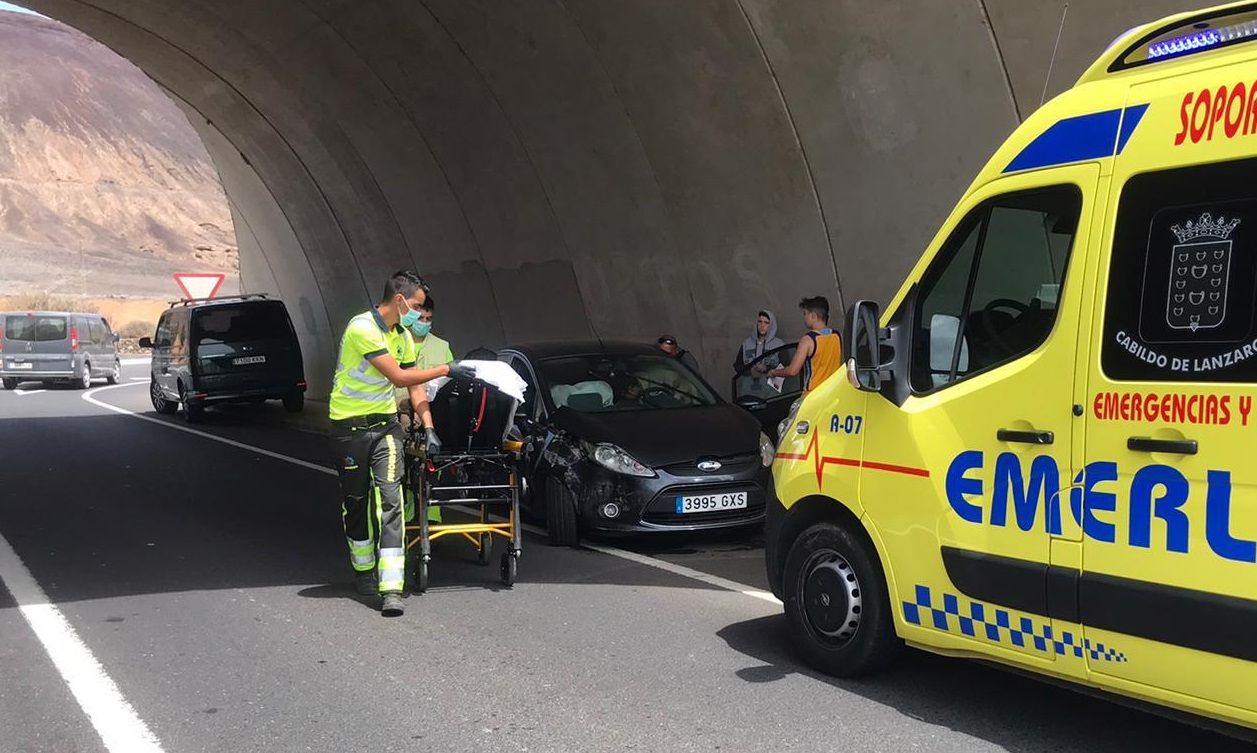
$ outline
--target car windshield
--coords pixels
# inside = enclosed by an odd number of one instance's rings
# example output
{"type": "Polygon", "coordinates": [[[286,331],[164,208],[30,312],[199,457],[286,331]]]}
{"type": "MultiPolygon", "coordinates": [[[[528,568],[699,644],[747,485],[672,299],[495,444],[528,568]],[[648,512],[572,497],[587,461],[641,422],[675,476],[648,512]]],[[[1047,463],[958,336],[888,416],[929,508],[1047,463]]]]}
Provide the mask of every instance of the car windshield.
{"type": "Polygon", "coordinates": [[[202,343],[234,343],[287,336],[291,329],[282,303],[276,302],[260,303],[246,303],[217,306],[196,311],[193,318],[195,338],[202,343]]]}
{"type": "Polygon", "coordinates": [[[691,372],[669,357],[661,355],[618,355],[598,354],[551,358],[540,361],[539,368],[556,407],[566,407],[582,412],[611,412],[653,410],[713,405],[718,401],[709,388],[691,372]]]}
{"type": "Polygon", "coordinates": [[[13,341],[31,341],[38,342],[57,341],[65,339],[67,335],[67,319],[63,316],[48,316],[10,315],[5,318],[3,331],[6,338],[13,341]]]}

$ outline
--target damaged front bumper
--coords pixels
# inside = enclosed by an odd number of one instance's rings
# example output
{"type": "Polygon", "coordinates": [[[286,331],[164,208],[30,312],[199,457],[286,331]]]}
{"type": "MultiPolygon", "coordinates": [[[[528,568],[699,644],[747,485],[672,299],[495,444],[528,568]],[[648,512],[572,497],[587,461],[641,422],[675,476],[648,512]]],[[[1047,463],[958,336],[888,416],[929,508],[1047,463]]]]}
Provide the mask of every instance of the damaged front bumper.
{"type": "Polygon", "coordinates": [[[586,459],[580,459],[566,466],[562,474],[551,479],[566,484],[577,502],[579,520],[584,530],[607,533],[635,533],[657,531],[698,531],[762,525],[771,493],[770,470],[762,467],[756,456],[728,473],[703,473],[695,468],[692,473],[686,473],[684,468],[655,468],[656,476],[651,478],[629,476],[616,473],[586,459]],[[677,496],[732,493],[746,492],[748,506],[739,509],[705,512],[677,513],[677,496]]]}

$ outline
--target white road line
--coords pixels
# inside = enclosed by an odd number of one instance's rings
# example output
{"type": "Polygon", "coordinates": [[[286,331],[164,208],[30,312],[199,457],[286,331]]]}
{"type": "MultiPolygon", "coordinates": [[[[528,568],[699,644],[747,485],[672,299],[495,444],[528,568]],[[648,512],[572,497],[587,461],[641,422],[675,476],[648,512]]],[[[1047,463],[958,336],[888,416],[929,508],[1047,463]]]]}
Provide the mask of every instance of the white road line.
{"type": "Polygon", "coordinates": [[[782,603],[772,593],[753,588],[747,585],[680,565],[669,561],[621,549],[582,541],[582,546],[601,553],[652,567],[708,584],[715,587],[735,592],[778,605],[782,603]]]}
{"type": "Polygon", "coordinates": [[[131,377],[129,381],[136,382],[146,382],[150,381],[150,377],[131,377]]]}
{"type": "MultiPolygon", "coordinates": [[[[581,541],[582,547],[607,555],[662,570],[726,590],[735,592],[775,604],[779,605],[783,603],[771,593],[750,587],[750,586],[664,560],[618,548],[595,544],[588,541],[581,541]]],[[[547,531],[543,528],[525,523],[520,526],[523,530],[539,536],[547,536],[547,531]]],[[[479,515],[479,510],[455,504],[452,509],[472,515],[479,515]]]]}
{"type": "Polygon", "coordinates": [[[119,360],[122,365],[138,365],[151,363],[151,357],[138,357],[134,358],[125,358],[119,360]]]}
{"type": "MultiPolygon", "coordinates": [[[[597,552],[672,573],[719,588],[776,604],[782,603],[770,593],[740,583],[664,560],[613,547],[585,542],[581,545],[597,552]]],[[[102,391],[136,385],[125,384],[97,388],[82,394],[82,398],[92,404],[119,414],[126,415],[161,426],[181,431],[332,476],[338,475],[335,470],[258,447],[239,442],[185,426],[157,419],[97,400],[94,395],[102,391]]],[[[526,524],[521,527],[528,532],[545,536],[545,529],[526,524]]]]}
{"type": "Polygon", "coordinates": [[[21,389],[16,389],[12,391],[16,395],[21,396],[25,396],[42,393],[48,391],[44,389],[25,390],[21,389]]]}
{"type": "Polygon", "coordinates": [[[93,389],[81,394],[82,399],[94,405],[113,412],[131,417],[167,428],[180,431],[275,459],[329,475],[336,476],[336,471],[330,468],[243,443],[178,424],[139,414],[129,410],[100,401],[93,396],[97,393],[121,388],[138,386],[134,383],[106,386],[93,389]]]}
{"type": "Polygon", "coordinates": [[[88,717],[110,753],[162,753],[162,747],[157,739],[123,696],[115,684],[57,607],[53,605],[4,537],[0,535],[0,578],[15,600],[21,613],[39,640],[80,706],[88,717]]]}

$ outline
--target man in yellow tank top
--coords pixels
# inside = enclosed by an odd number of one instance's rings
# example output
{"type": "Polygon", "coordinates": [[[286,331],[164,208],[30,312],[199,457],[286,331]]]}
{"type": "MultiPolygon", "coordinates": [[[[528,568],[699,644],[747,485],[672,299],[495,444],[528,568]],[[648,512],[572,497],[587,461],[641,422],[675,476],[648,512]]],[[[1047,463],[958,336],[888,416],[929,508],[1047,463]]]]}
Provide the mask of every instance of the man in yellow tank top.
{"type": "Polygon", "coordinates": [[[801,299],[799,306],[803,313],[803,321],[808,330],[800,340],[792,361],[788,366],[773,369],[767,373],[769,377],[787,377],[802,376],[802,392],[806,394],[818,386],[837,371],[842,363],[842,345],[840,336],[828,326],[829,304],[824,296],[801,299]]]}

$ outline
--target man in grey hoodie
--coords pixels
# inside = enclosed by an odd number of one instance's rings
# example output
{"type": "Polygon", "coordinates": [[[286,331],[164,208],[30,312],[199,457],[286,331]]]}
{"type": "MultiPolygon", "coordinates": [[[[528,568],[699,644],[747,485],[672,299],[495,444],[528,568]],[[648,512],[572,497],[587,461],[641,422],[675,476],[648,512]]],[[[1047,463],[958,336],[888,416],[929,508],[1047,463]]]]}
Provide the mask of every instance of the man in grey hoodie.
{"type": "MultiPolygon", "coordinates": [[[[745,339],[735,355],[734,366],[735,371],[739,371],[746,365],[767,352],[784,345],[784,341],[777,337],[778,326],[774,314],[767,310],[760,310],[757,314],[756,324],[752,335],[745,339]]],[[[774,357],[766,360],[759,366],[765,367],[763,371],[781,364],[774,357]]]]}

